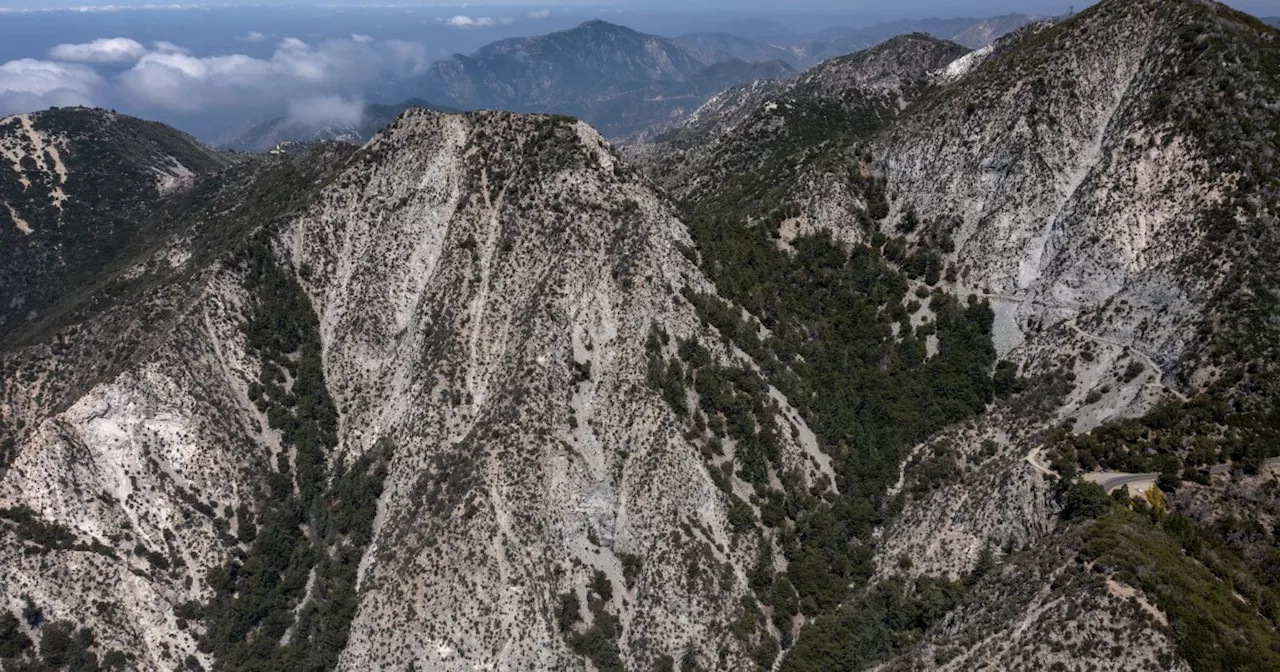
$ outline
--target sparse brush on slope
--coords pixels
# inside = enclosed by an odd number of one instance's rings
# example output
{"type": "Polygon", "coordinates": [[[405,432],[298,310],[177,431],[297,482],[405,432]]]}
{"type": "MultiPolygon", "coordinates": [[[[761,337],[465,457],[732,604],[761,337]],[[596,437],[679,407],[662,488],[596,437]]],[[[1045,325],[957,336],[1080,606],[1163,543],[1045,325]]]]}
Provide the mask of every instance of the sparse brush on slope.
{"type": "MultiPolygon", "coordinates": [[[[5,340],[0,416],[0,650],[4,665],[242,670],[491,669],[1120,669],[1126,665],[1198,670],[1270,669],[1277,655],[1276,490],[1263,459],[1280,453],[1276,390],[1277,32],[1212,2],[1108,0],[1053,26],[1035,25],[979,54],[923,35],[908,35],[789,80],[731,93],[652,147],[677,204],[657,192],[592,129],[568,117],[407,110],[364,147],[317,146],[311,155],[256,157],[233,167],[142,122],[77,112],[34,135],[22,118],[0,128],[27,152],[6,193],[14,237],[74,211],[49,143],[110,122],[132,131],[102,146],[150,170],[149,139],[170,143],[182,166],[208,156],[213,173],[165,196],[150,186],[93,266],[103,277],[73,282],[5,340]],[[1158,471],[1157,487],[1136,500],[1074,477],[1095,468],[1158,471]]],[[[566,36],[498,45],[481,54],[490,66],[562,45],[566,36]]],[[[670,63],[632,62],[639,81],[671,68],[687,83],[701,67],[670,51],[670,63]]],[[[462,58],[450,85],[494,84],[462,58]]],[[[594,49],[618,31],[586,25],[594,49]]],[[[67,140],[59,159],[97,154],[67,140]]],[[[669,46],[627,33],[623,45],[669,46]]]]}

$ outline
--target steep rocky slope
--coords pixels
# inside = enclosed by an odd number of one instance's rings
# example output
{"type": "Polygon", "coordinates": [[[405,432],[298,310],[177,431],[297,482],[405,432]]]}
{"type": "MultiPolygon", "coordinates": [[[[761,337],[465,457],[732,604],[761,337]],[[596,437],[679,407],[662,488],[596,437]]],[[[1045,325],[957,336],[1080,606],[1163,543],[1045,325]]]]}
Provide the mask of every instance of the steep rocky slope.
{"type": "MultiPolygon", "coordinates": [[[[666,205],[643,187],[588,127],[562,120],[493,114],[465,117],[412,112],[367,146],[367,161],[344,174],[308,217],[298,221],[283,237],[318,308],[331,391],[344,416],[340,448],[355,456],[386,440],[396,447],[361,587],[363,598],[341,668],[474,665],[520,668],[559,668],[576,659],[555,617],[558,595],[574,595],[596,638],[614,627],[617,651],[629,665],[646,666],[663,657],[727,655],[726,665],[748,654],[728,633],[756,547],[731,531],[724,497],[702,463],[697,444],[646,380],[650,331],[660,328],[675,342],[700,339],[727,363],[741,359],[722,349],[678,290],[713,291],[681,251],[688,234],[666,205]],[[376,229],[361,213],[378,212],[376,229]]],[[[822,471],[789,437],[780,459],[817,479],[822,471]]]]}
{"type": "MultiPolygon", "coordinates": [[[[872,147],[891,191],[901,196],[887,225],[900,231],[932,218],[952,240],[956,289],[991,295],[996,311],[995,345],[1028,376],[1067,376],[1057,411],[1012,433],[1007,423],[984,423],[975,434],[948,436],[960,466],[980,455],[995,458],[982,467],[960,467],[950,483],[912,500],[886,534],[882,569],[902,554],[916,559],[913,571],[964,571],[976,562],[984,545],[1073,546],[1045,513],[1024,508],[1048,494],[1037,472],[1049,463],[1066,480],[1078,469],[1165,473],[1160,487],[1172,490],[1182,478],[1202,478],[1196,470],[1226,460],[1248,470],[1275,452],[1272,428],[1249,417],[1274,409],[1273,328],[1275,275],[1267,258],[1275,248],[1275,136],[1258,130],[1275,126],[1276,112],[1264,102],[1276,95],[1277,34],[1249,18],[1210,2],[1105,2],[1073,19],[1023,38],[908,115],[872,147]],[[1048,429],[1065,420],[1078,436],[1056,429],[1038,467],[1033,463],[1048,429]],[[1236,416],[1195,410],[1220,404],[1240,410],[1236,416]],[[1029,498],[1010,489],[1029,487],[1042,494],[1029,498]]],[[[1259,635],[1241,635],[1269,613],[1268,581],[1250,573],[1248,556],[1213,564],[1213,577],[1183,560],[1182,552],[1204,563],[1204,547],[1232,558],[1231,535],[1175,501],[1152,528],[1121,517],[1091,528],[1078,556],[1116,571],[1115,580],[1146,590],[1145,601],[1158,606],[1157,620],[1177,621],[1177,652],[1196,668],[1233,656],[1230,641],[1253,641],[1259,661],[1275,660],[1275,644],[1259,635]],[[1224,577],[1258,587],[1254,602],[1218,603],[1213,584],[1224,577]],[[1117,538],[1135,553],[1112,552],[1117,538]],[[1134,574],[1134,563],[1150,562],[1147,572],[1134,574]]],[[[1153,509],[1164,511],[1163,498],[1153,495],[1153,509]]]]}
{"type": "MultiPolygon", "coordinates": [[[[1108,647],[1169,667],[1205,668],[1215,660],[1248,658],[1240,642],[1258,642],[1254,665],[1275,659],[1271,584],[1264,571],[1211,522],[1162,498],[1183,479],[1207,479],[1207,466],[1227,462],[1248,471],[1275,453],[1274,313],[1275,192],[1275,119],[1276,33],[1250,18],[1213,3],[1116,0],[1052,26],[1034,25],[987,49],[938,67],[889,124],[872,109],[821,134],[793,135],[797,146],[725,174],[747,176],[745,189],[734,179],[699,181],[677,170],[701,159],[690,143],[633,149],[683,201],[721,292],[760,315],[767,327],[790,310],[769,300],[770,286],[738,280],[749,265],[761,270],[765,244],[802,256],[818,230],[883,253],[921,290],[907,309],[912,327],[929,325],[929,295],[971,296],[992,302],[1000,402],[980,420],[950,429],[911,449],[898,483],[886,482],[897,514],[879,533],[875,585],[908,588],[873,588],[829,620],[819,619],[785,660],[784,669],[824,669],[853,654],[865,665],[875,661],[872,633],[886,606],[905,595],[955,607],[951,592],[938,597],[932,576],[966,579],[968,593],[948,618],[920,625],[924,644],[899,657],[890,669],[1047,667],[1070,660],[1113,670],[1125,665],[1108,647]],[[1146,499],[1111,509],[1111,500],[1074,480],[1079,471],[1164,472],[1146,499]],[[1221,580],[1250,584],[1254,598],[1233,603],[1212,586],[1221,580]],[[765,239],[752,258],[734,239],[765,239]],[[1100,580],[1077,575],[1076,561],[1095,567],[1100,580]],[[1084,644],[1063,635],[1088,632],[1084,644]]],[[[758,99],[740,89],[706,107],[728,123],[691,118],[691,136],[738,135],[783,87],[763,85],[758,99]]],[[[745,141],[729,159],[759,158],[758,145],[745,141]]]]}
{"type": "Polygon", "coordinates": [[[906,215],[937,221],[953,240],[956,288],[991,295],[996,306],[996,346],[1033,376],[1066,367],[1077,380],[1065,402],[1078,430],[1087,430],[1112,417],[1142,414],[1160,398],[1175,401],[1208,389],[1224,372],[1267,353],[1271,329],[1251,319],[1247,338],[1237,331],[1250,311],[1268,311],[1264,289],[1252,299],[1227,299],[1230,288],[1246,282],[1269,287],[1273,191],[1265,176],[1274,173],[1274,139],[1255,130],[1273,125],[1275,114],[1264,102],[1275,90],[1275,32],[1216,4],[1111,2],[1026,38],[1012,49],[996,55],[918,109],[876,143],[890,189],[901,197],[888,221],[897,227],[906,215]]]}
{"type": "MultiPolygon", "coordinates": [[[[181,662],[234,670],[256,660],[347,669],[474,666],[561,668],[585,664],[646,666],[680,658],[739,667],[776,637],[768,623],[734,627],[758,609],[746,582],[760,549],[748,485],[733,470],[753,446],[686,430],[688,407],[661,391],[660,380],[697,352],[702,365],[750,377],[753,363],[702,322],[682,291],[715,292],[688,256],[688,234],[673,212],[612,155],[596,132],[569,119],[486,113],[464,116],[411,110],[360,152],[320,148],[329,155],[260,158],[152,206],[174,231],[41,338],[5,355],[5,459],[0,496],[5,607],[13,615],[33,604],[44,616],[17,629],[38,648],[68,621],[93,632],[97,657],[127,652],[129,665],[148,670],[181,662]]],[[[785,398],[774,391],[761,430],[770,432],[769,474],[800,478],[798,487],[830,488],[830,466],[785,398]]]]}
{"type": "Polygon", "coordinates": [[[0,244],[6,251],[0,265],[0,284],[6,291],[0,306],[0,336],[5,336],[26,322],[38,319],[52,302],[90,280],[133,242],[139,205],[161,193],[179,188],[197,175],[225,167],[230,161],[186,135],[159,124],[83,108],[64,108],[0,119],[0,218],[0,244]]]}
{"type": "MultiPolygon", "coordinates": [[[[254,228],[290,211],[323,175],[283,157],[268,164],[245,164],[165,198],[146,202],[147,216],[134,224],[151,235],[81,295],[64,297],[27,346],[5,350],[0,405],[0,501],[3,607],[10,614],[24,614],[21,629],[4,633],[38,650],[62,623],[82,629],[70,654],[84,661],[86,645],[98,660],[135,669],[170,668],[195,651],[196,635],[177,607],[209,595],[208,571],[230,559],[247,526],[246,513],[269,477],[272,440],[263,437],[267,421],[246,398],[247,385],[258,377],[258,364],[246,351],[241,325],[249,298],[237,274],[212,262],[240,244],[254,228]]],[[[343,157],[316,155],[309,165],[320,170],[343,157]]],[[[98,120],[125,124],[138,122],[117,117],[98,120]]]]}

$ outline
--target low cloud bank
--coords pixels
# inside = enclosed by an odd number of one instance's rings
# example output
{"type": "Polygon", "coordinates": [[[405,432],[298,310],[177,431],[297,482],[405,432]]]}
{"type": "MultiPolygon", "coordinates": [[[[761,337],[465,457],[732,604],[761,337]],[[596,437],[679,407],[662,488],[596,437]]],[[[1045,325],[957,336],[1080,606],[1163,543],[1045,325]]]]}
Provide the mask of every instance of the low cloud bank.
{"type": "Polygon", "coordinates": [[[56,61],[83,63],[118,63],[135,62],[148,53],[148,48],[133,39],[123,38],[104,38],[81,44],[60,44],[50,50],[49,57],[56,61]]]}
{"type": "Polygon", "coordinates": [[[324,95],[307,97],[290,101],[288,105],[287,120],[289,125],[310,129],[317,129],[335,125],[346,126],[357,126],[363,121],[365,105],[361,98],[347,98],[336,95],[324,95]]]}
{"type": "Polygon", "coordinates": [[[107,88],[107,82],[93,69],[83,65],[43,61],[32,59],[21,59],[0,64],[0,116],[57,106],[94,105],[102,98],[107,88]]]}
{"type": "MultiPolygon", "coordinates": [[[[284,106],[294,101],[310,101],[333,119],[350,120],[356,107],[363,108],[357,94],[368,86],[422,74],[431,61],[426,46],[420,43],[396,40],[378,40],[358,34],[345,39],[328,40],[312,44],[290,36],[280,40],[270,57],[259,58],[243,54],[195,56],[179,45],[160,41],[148,47],[130,38],[104,38],[81,44],[62,44],[50,50],[47,60],[23,59],[0,64],[0,114],[71,105],[92,105],[183,114],[246,107],[284,106]]],[[[301,102],[290,104],[290,116],[313,121],[315,117],[293,107],[301,102]]]]}

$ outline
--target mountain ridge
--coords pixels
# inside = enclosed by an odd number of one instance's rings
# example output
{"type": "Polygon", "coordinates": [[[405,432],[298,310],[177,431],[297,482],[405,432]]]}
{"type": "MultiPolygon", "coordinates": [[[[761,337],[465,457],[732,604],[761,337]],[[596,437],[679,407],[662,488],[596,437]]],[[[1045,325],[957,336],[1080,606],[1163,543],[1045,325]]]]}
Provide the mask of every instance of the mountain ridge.
{"type": "MultiPolygon", "coordinates": [[[[157,155],[147,133],[110,135],[114,156],[137,156],[146,187],[120,214],[140,236],[0,349],[0,622],[6,666],[57,665],[58,654],[126,668],[283,669],[880,669],[1219,669],[1228,664],[1267,670],[1280,660],[1275,624],[1280,422],[1280,270],[1277,116],[1280,34],[1251,17],[1199,0],[1105,0],[1066,20],[1027,25],[977,52],[927,35],[906,35],[782,81],[758,81],[724,93],[655,142],[617,152],[589,125],[563,116],[407,109],[362,147],[325,142],[294,152],[229,158],[171,136],[157,155]],[[156,160],[190,150],[190,183],[162,194],[156,160]],[[1104,490],[1117,477],[1136,489],[1104,490]]],[[[17,170],[46,201],[73,151],[25,150],[17,170]]],[[[50,116],[93,128],[116,117],[102,110],[50,116]]]]}
{"type": "MultiPolygon", "coordinates": [[[[647,373],[650,359],[684,341],[706,343],[709,363],[751,367],[701,322],[672,286],[711,290],[685,253],[687,234],[668,206],[621,165],[594,131],[570,119],[493,113],[447,114],[409,109],[362,150],[336,147],[334,156],[279,155],[256,158],[209,183],[239,207],[193,192],[217,217],[196,214],[152,255],[119,275],[121,301],[53,332],[48,341],[5,353],[4,437],[22,449],[7,457],[0,484],[5,520],[34,520],[73,541],[6,535],[4,553],[13,561],[30,544],[40,560],[5,562],[4,585],[24,587],[54,623],[74,622],[93,631],[99,654],[129,650],[143,666],[160,665],[171,651],[229,669],[245,660],[324,661],[349,669],[461,660],[561,666],[586,656],[598,662],[726,655],[745,664],[753,653],[729,634],[736,602],[722,591],[748,592],[741,572],[725,587],[721,566],[747,566],[757,549],[730,532],[728,508],[741,515],[740,485],[711,474],[647,373]],[[435,583],[422,584],[398,569],[405,544],[463,548],[493,525],[504,541],[464,566],[439,555],[435,583]],[[479,613],[467,606],[476,579],[497,580],[517,570],[540,589],[498,596],[501,612],[479,613]],[[690,511],[697,523],[686,562],[656,560],[690,511]],[[33,395],[41,379],[68,366],[99,374],[90,381],[33,395]],[[561,627],[542,605],[571,593],[587,606],[561,627]],[[313,496],[337,498],[348,513],[330,521],[307,506],[313,496]],[[286,643],[249,652],[244,632],[276,632],[286,643]],[[413,637],[436,653],[406,656],[385,638],[413,637]],[[674,617],[704,623],[697,641],[663,626],[674,617]],[[308,571],[325,578],[313,617],[303,585],[308,571]],[[283,583],[258,583],[258,563],[282,563],[283,583]],[[97,368],[103,341],[135,355],[97,368]],[[40,565],[54,566],[69,590],[40,585],[40,565]],[[392,492],[375,522],[362,492],[392,492]],[[506,652],[490,654],[477,644],[490,636],[513,642],[506,652]],[[427,609],[406,616],[399,597],[409,591],[427,609]],[[422,361],[421,374],[401,378],[400,356],[422,361]],[[351,618],[351,645],[324,633],[351,618]],[[567,288],[554,309],[538,308],[550,287],[567,288]],[[206,234],[222,240],[198,256],[188,250],[206,234]],[[313,539],[288,532],[298,525],[334,531],[313,539]],[[244,187],[262,184],[264,200],[238,198],[244,187]],[[580,228],[564,230],[561,213],[582,214],[580,228]],[[602,652],[585,643],[600,636],[617,643],[602,652]],[[120,330],[120,322],[149,325],[152,331],[120,330]],[[96,493],[93,505],[77,505],[78,493],[96,493]],[[363,594],[358,612],[349,598],[357,584],[363,594]],[[145,587],[127,588],[129,576],[145,576],[145,587]],[[701,650],[708,637],[730,648],[701,650]],[[548,576],[542,556],[565,573],[548,576]],[[530,366],[547,373],[523,383],[530,366]],[[691,567],[704,579],[685,585],[691,567]],[[524,614],[518,629],[504,614],[524,614]],[[364,208],[380,211],[376,228],[364,208]],[[316,477],[335,471],[332,486],[316,477]]],[[[804,422],[791,410],[774,459],[822,488],[820,455],[803,448],[804,422]]],[[[771,642],[765,624],[750,639],[771,642]]]]}
{"type": "MultiPolygon", "coordinates": [[[[788,190],[794,172],[780,161],[780,157],[796,148],[833,139],[832,134],[868,135],[892,120],[931,85],[930,75],[966,54],[966,48],[922,34],[899,36],[867,50],[821,63],[785,83],[760,82],[723,92],[675,128],[654,139],[658,149],[640,146],[627,149],[630,153],[659,154],[661,163],[653,169],[653,178],[680,199],[700,198],[744,179],[737,195],[725,196],[726,200],[740,200],[751,192],[751,199],[767,200],[770,190],[788,190]],[[786,175],[761,175],[764,164],[775,162],[786,175]]],[[[808,160],[797,158],[800,166],[808,160]]]]}
{"type": "Polygon", "coordinates": [[[0,119],[0,144],[6,164],[0,172],[0,218],[0,240],[14,253],[6,256],[0,275],[9,295],[0,311],[0,338],[34,320],[69,287],[90,279],[138,236],[146,237],[148,232],[136,229],[137,207],[150,198],[185,187],[198,175],[228,167],[233,161],[166,125],[83,108],[61,108],[0,119]],[[98,169],[104,163],[113,165],[111,169],[98,169]]]}
{"type": "MultiPolygon", "coordinates": [[[[1001,547],[1073,554],[1098,538],[1065,536],[1060,517],[1072,518],[1073,478],[1101,466],[1133,472],[1165,470],[1157,496],[1184,482],[1200,496],[1224,485],[1200,470],[1229,454],[1249,474],[1269,452],[1271,429],[1243,420],[1180,424],[1174,448],[1158,428],[1175,409],[1222,402],[1271,413],[1270,374],[1242,375],[1238,366],[1261,372],[1275,341],[1270,328],[1256,321],[1271,311],[1274,281],[1263,258],[1273,246],[1272,192],[1265,186],[1274,139],[1248,130],[1272,126],[1275,112],[1258,107],[1273,87],[1275,32],[1216,3],[1112,1],[1053,25],[1033,25],[982,54],[941,69],[893,123],[875,126],[878,110],[857,111],[869,132],[844,123],[844,134],[817,133],[781,155],[760,157],[751,141],[720,160],[760,161],[777,175],[739,188],[731,181],[709,179],[704,187],[677,173],[688,162],[675,136],[674,165],[659,162],[650,174],[684,200],[700,245],[729,248],[733,239],[763,237],[783,250],[804,250],[815,231],[893,255],[921,286],[918,305],[939,289],[992,301],[993,335],[1006,373],[1024,377],[1029,390],[968,428],[954,428],[917,447],[892,492],[905,498],[901,518],[884,531],[876,576],[892,582],[904,575],[966,577],[1001,547]],[[1211,94],[1229,80],[1253,93],[1224,100],[1211,94]],[[1213,438],[1225,423],[1254,438],[1240,443],[1213,438]],[[1243,281],[1255,288],[1257,304],[1223,289],[1243,281]],[[1188,445],[1208,441],[1220,452],[1196,453],[1188,445]],[[1158,143],[1150,139],[1152,117],[1163,120],[1158,143]],[[1063,437],[1038,448],[1040,431],[1063,437]],[[1032,208],[1007,217],[997,214],[1007,207],[1032,208]],[[1234,146],[1254,147],[1244,161],[1234,146]],[[1229,352],[1251,353],[1232,364],[1229,352]],[[1237,190],[1232,174],[1248,175],[1237,190]]],[[[1259,618],[1251,609],[1214,605],[1206,582],[1197,589],[1206,606],[1195,615],[1170,594],[1192,569],[1171,561],[1157,580],[1135,580],[1132,558],[1117,560],[1115,585],[1082,601],[1064,593],[1020,591],[1012,585],[1043,586],[1049,565],[1011,565],[986,597],[1007,612],[973,611],[973,620],[933,634],[934,642],[896,662],[907,668],[967,669],[977,659],[1002,667],[1077,661],[1088,652],[1056,638],[1062,623],[1036,610],[1059,595],[1088,614],[1140,582],[1152,611],[1197,619],[1197,635],[1145,636],[1152,646],[1134,651],[1163,667],[1212,665],[1200,640],[1227,647],[1226,623],[1259,618]],[[1064,660],[1039,647],[1042,640],[1071,653],[1064,660]],[[992,623],[1012,621],[1029,624],[1013,633],[992,623]]],[[[783,669],[826,669],[841,659],[829,642],[856,639],[858,628],[834,617],[789,655],[783,669]]],[[[779,89],[765,86],[758,99],[747,92],[727,106],[729,123],[712,122],[694,134],[734,132],[779,89]]],[[[1096,535],[1129,534],[1167,540],[1159,526],[1143,531],[1125,521],[1098,523],[1096,535]]],[[[772,289],[748,283],[726,295],[756,311],[772,289]]],[[[760,163],[736,167],[730,174],[756,177],[760,163]]],[[[1134,621],[1119,627],[1146,633],[1151,626],[1134,621]]],[[[1196,538],[1223,546],[1210,530],[1196,538]]],[[[642,147],[635,153],[648,162],[655,149],[642,147]]],[[[1257,655],[1268,660],[1274,643],[1257,655]]]]}

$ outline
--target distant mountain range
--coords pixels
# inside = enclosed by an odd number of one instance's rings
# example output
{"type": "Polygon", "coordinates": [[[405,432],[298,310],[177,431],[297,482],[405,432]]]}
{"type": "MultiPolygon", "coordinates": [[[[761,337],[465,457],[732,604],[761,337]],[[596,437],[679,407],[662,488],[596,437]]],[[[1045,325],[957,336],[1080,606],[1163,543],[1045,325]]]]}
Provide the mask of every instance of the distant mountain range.
{"type": "Polygon", "coordinates": [[[557,112],[584,118],[610,137],[628,134],[670,117],[687,114],[717,92],[733,85],[764,78],[787,78],[795,72],[782,58],[784,53],[744,49],[740,54],[753,60],[772,55],[773,59],[755,63],[734,54],[690,50],[670,39],[644,33],[596,19],[571,29],[537,37],[508,39],[488,45],[471,55],[457,55],[432,65],[414,92],[423,98],[466,109],[490,108],[526,112],[557,112]]]}
{"type": "Polygon", "coordinates": [[[1262,19],[1263,22],[1275,27],[1280,27],[1280,17],[1267,17],[1262,19]]]}
{"type": "Polygon", "coordinates": [[[531,112],[557,112],[579,116],[610,136],[624,136],[687,115],[714,94],[729,87],[761,79],[785,79],[815,63],[863,49],[905,32],[925,33],[977,49],[1033,20],[1033,16],[1011,15],[988,19],[944,19],[887,23],[864,29],[835,28],[808,36],[784,35],[775,40],[750,38],[726,33],[691,34],[668,39],[598,20],[549,35],[498,41],[469,56],[458,55],[432,65],[416,94],[423,98],[462,108],[493,108],[531,112]]]}
{"type": "Polygon", "coordinates": [[[812,65],[879,44],[896,35],[913,32],[927,34],[977,49],[1033,20],[1027,15],[1009,15],[987,19],[935,19],[886,23],[867,28],[833,28],[807,36],[793,33],[781,25],[765,23],[729,27],[741,33],[702,33],[666,38],[599,20],[590,21],[570,29],[535,37],[500,40],[469,55],[458,54],[433,64],[422,77],[398,85],[411,99],[392,105],[370,105],[359,124],[342,123],[318,127],[302,125],[284,117],[268,120],[244,132],[225,147],[243,151],[266,151],[283,142],[326,140],[363,142],[407,107],[420,106],[446,110],[489,109],[571,115],[587,121],[609,138],[634,137],[643,132],[677,124],[718,93],[736,86],[764,80],[785,81],[812,65]]]}

